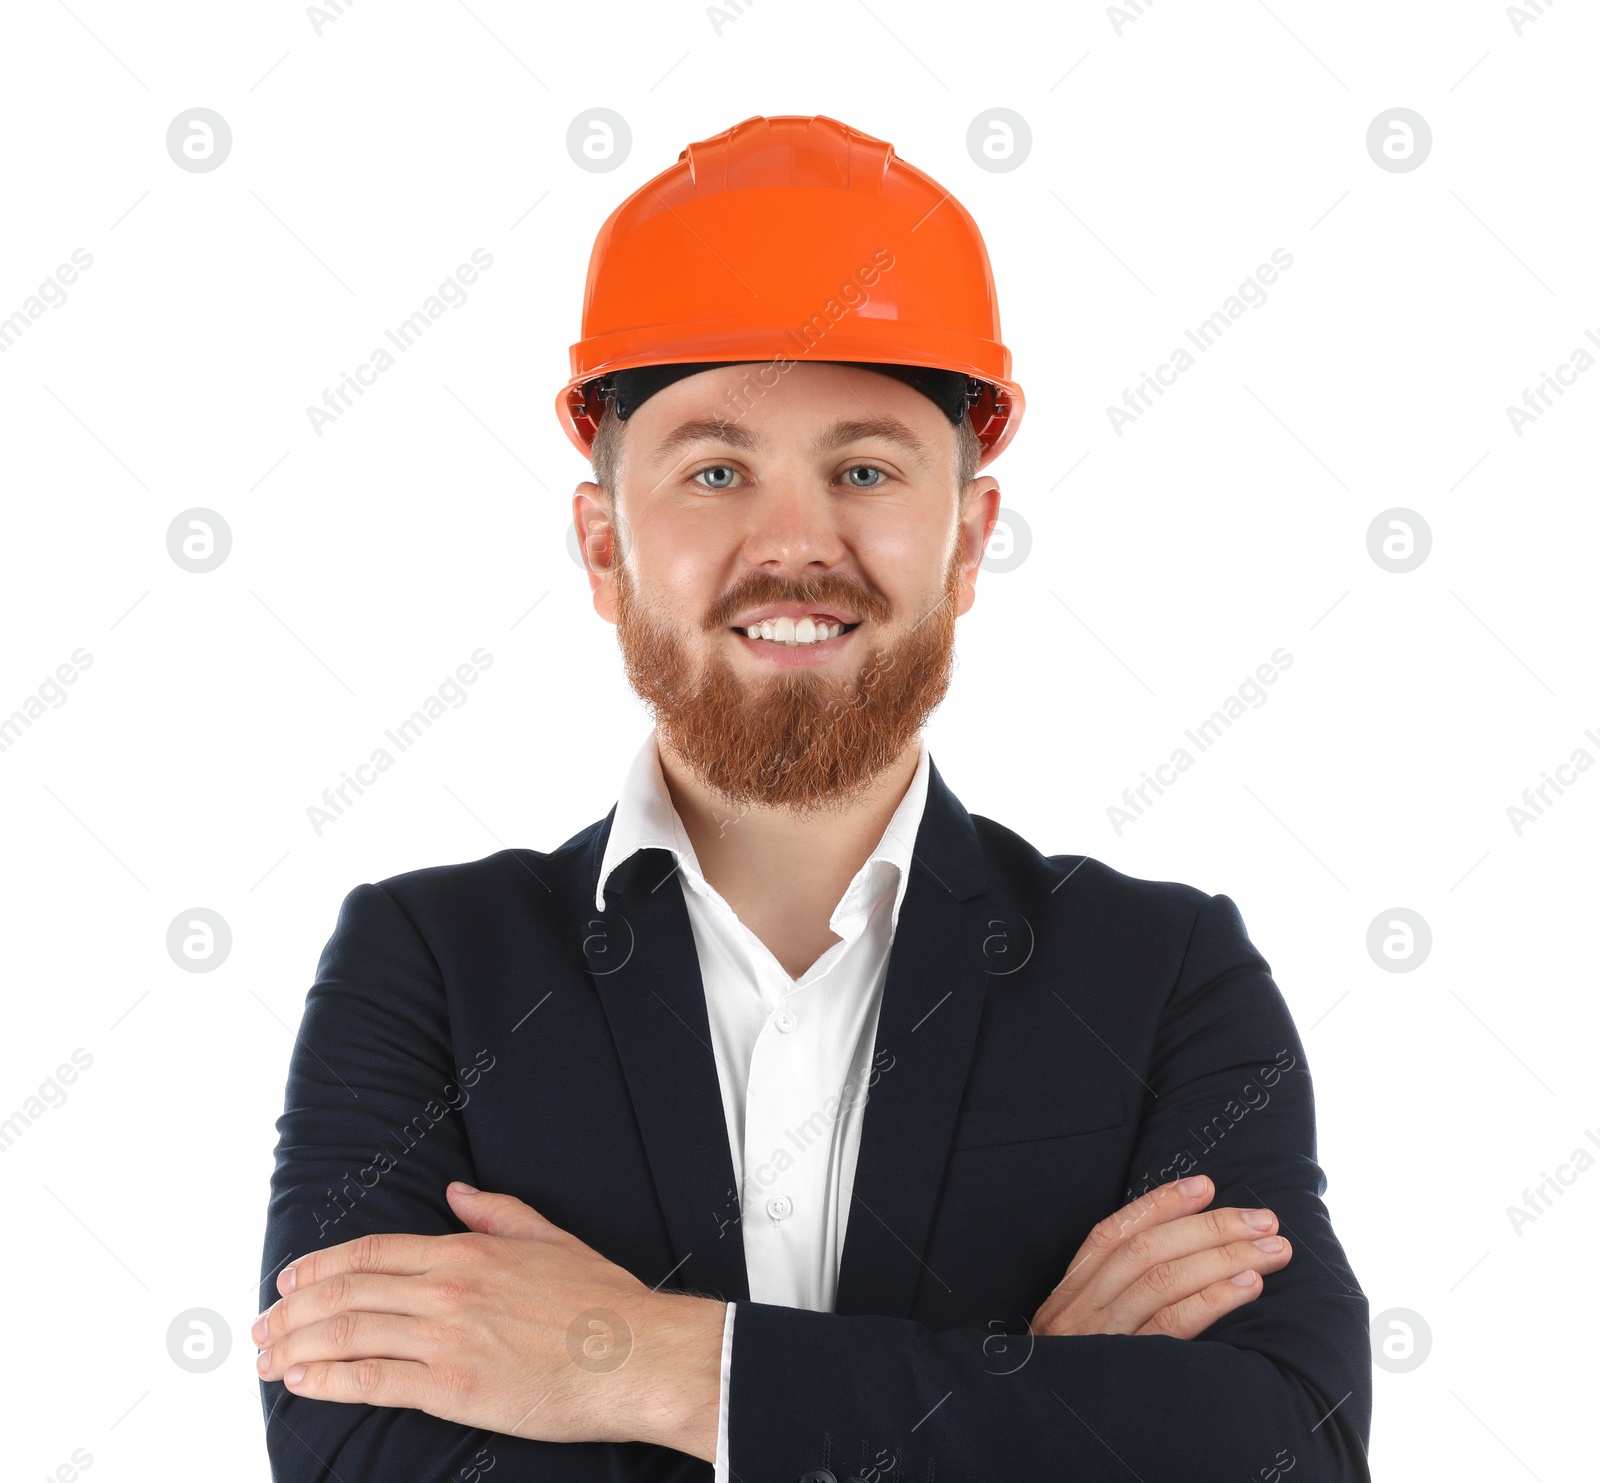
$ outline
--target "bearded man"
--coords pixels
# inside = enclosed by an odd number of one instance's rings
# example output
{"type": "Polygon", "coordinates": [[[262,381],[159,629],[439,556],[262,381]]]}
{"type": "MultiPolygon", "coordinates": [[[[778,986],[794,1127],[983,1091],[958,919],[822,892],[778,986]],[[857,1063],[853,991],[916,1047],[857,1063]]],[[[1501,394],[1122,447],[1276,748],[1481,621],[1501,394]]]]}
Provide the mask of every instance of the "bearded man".
{"type": "Polygon", "coordinates": [[[1307,1476],[1365,1481],[1371,1390],[1366,1303],[1322,1204],[1310,1078],[1289,1010],[1228,896],[1133,878],[1083,855],[1044,855],[1004,825],[967,813],[932,764],[921,730],[949,688],[957,620],[972,607],[1001,492],[984,468],[1015,432],[1023,403],[999,337],[988,264],[970,216],[886,145],[828,119],[754,119],[699,145],[615,212],[597,242],[562,423],[594,465],[571,507],[597,614],[616,625],[627,677],[655,717],[609,815],[549,853],[516,848],[355,888],[324,953],[293,1057],[269,1215],[257,1344],[275,1478],[535,1480],[936,1478],[1268,1478],[1306,1462],[1307,1476]],[[819,295],[855,271],[862,290],[797,353],[783,342],[819,295]]]}

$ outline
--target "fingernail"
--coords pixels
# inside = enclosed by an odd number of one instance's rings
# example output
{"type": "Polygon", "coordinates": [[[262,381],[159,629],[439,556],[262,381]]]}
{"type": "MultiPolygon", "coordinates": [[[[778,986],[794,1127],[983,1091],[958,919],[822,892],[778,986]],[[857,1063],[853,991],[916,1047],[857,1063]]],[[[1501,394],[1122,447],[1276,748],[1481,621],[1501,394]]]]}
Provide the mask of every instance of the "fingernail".
{"type": "Polygon", "coordinates": [[[1250,1228],[1263,1231],[1270,1230],[1273,1223],[1273,1214],[1267,1209],[1249,1209],[1241,1211],[1241,1216],[1243,1220],[1250,1228]]]}
{"type": "Polygon", "coordinates": [[[1178,1181],[1177,1188],[1183,1195],[1192,1197],[1204,1193],[1208,1183],[1204,1176],[1191,1176],[1178,1181]]]}
{"type": "Polygon", "coordinates": [[[259,1348],[266,1344],[268,1332],[268,1322],[266,1314],[262,1314],[251,1328],[251,1336],[259,1348]]]}
{"type": "Polygon", "coordinates": [[[279,1278],[279,1289],[281,1294],[286,1295],[294,1291],[296,1282],[296,1268],[291,1265],[283,1270],[279,1278]]]}
{"type": "Polygon", "coordinates": [[[291,1386],[297,1385],[303,1379],[306,1372],[306,1367],[303,1363],[292,1367],[288,1370],[283,1378],[286,1385],[291,1386]]]}
{"type": "Polygon", "coordinates": [[[1255,1239],[1252,1244],[1265,1252],[1274,1253],[1281,1251],[1283,1244],[1283,1239],[1277,1235],[1255,1239]]]}
{"type": "Polygon", "coordinates": [[[478,1193],[477,1189],[469,1184],[459,1180],[453,1182],[452,1188],[461,1193],[478,1193]]]}
{"type": "Polygon", "coordinates": [[[1243,1287],[1248,1287],[1253,1285],[1255,1278],[1255,1274],[1250,1271],[1244,1271],[1233,1276],[1231,1282],[1235,1285],[1243,1287]]]}
{"type": "Polygon", "coordinates": [[[271,1361],[271,1349],[269,1347],[258,1356],[257,1363],[258,1371],[264,1374],[269,1370],[271,1361]]]}

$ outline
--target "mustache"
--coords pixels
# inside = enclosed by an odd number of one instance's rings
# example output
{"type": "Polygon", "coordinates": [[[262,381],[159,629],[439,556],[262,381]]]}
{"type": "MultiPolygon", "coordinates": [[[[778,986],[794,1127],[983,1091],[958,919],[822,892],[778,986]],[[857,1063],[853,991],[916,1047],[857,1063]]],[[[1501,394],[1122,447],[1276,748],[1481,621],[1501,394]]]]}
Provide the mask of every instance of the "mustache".
{"type": "Polygon", "coordinates": [[[823,573],[797,579],[785,579],[771,573],[756,572],[740,582],[716,601],[708,611],[703,627],[707,632],[725,629],[746,609],[767,604],[786,603],[821,606],[841,606],[863,617],[885,622],[892,613],[890,602],[876,588],[838,573],[823,573]]]}

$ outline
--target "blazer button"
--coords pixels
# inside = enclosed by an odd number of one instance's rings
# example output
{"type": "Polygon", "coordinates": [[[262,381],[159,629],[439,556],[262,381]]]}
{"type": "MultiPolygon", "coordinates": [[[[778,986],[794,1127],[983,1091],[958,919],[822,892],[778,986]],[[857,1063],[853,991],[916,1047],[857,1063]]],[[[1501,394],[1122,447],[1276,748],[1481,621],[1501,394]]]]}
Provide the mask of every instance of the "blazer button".
{"type": "Polygon", "coordinates": [[[811,1470],[799,1476],[798,1483],[837,1483],[835,1476],[828,1470],[824,1468],[811,1470]]]}

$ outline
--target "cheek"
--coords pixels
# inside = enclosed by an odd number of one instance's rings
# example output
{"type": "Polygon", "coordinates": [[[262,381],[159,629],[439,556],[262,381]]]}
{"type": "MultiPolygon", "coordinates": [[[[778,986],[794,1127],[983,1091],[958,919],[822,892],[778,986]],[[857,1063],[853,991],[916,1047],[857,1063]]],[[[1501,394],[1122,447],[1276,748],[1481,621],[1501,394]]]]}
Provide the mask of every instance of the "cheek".
{"type": "Polygon", "coordinates": [[[943,528],[899,526],[862,532],[854,547],[865,575],[888,599],[898,615],[919,604],[928,594],[942,592],[951,532],[943,528]]]}
{"type": "Polygon", "coordinates": [[[735,564],[731,555],[723,550],[708,522],[706,529],[667,529],[636,533],[629,568],[634,590],[642,601],[664,621],[677,623],[685,632],[697,630],[708,609],[730,581],[735,564]]]}

